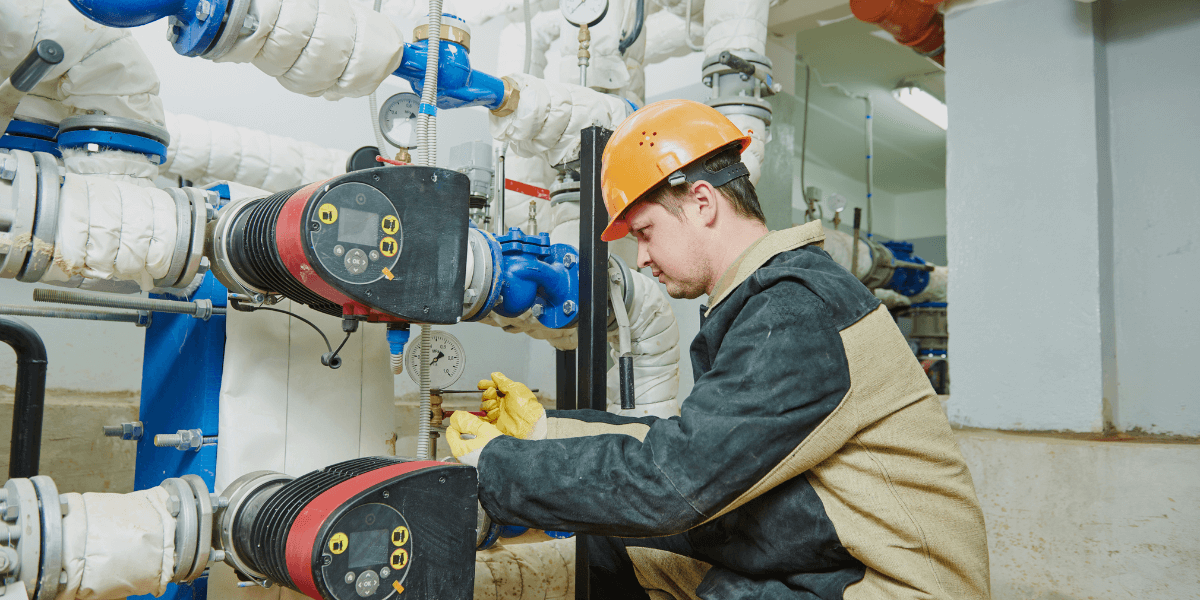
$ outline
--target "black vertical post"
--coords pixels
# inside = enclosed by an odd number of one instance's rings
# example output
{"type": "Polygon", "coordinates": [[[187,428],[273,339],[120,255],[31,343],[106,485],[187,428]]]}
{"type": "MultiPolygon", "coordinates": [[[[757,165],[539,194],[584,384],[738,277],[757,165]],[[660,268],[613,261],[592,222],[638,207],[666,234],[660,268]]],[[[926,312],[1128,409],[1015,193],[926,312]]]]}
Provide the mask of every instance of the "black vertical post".
{"type": "Polygon", "coordinates": [[[576,350],[556,350],[556,410],[573,410],[577,408],[576,391],[577,372],[576,365],[576,350]]]}
{"type": "Polygon", "coordinates": [[[14,407],[10,455],[9,478],[31,477],[38,474],[44,409],[44,402],[47,368],[47,356],[44,344],[37,332],[23,322],[14,319],[0,318],[0,342],[10,345],[16,354],[17,370],[14,392],[14,407]]]}
{"type": "MultiPolygon", "coordinates": [[[[608,245],[599,238],[607,224],[607,212],[604,208],[600,180],[602,153],[612,131],[593,125],[582,130],[580,161],[580,282],[577,361],[578,378],[576,403],[578,408],[606,409],[606,382],[607,356],[606,352],[608,288],[607,279],[608,245]]],[[[577,535],[575,579],[577,600],[590,600],[589,562],[587,548],[587,536],[577,535]]]]}

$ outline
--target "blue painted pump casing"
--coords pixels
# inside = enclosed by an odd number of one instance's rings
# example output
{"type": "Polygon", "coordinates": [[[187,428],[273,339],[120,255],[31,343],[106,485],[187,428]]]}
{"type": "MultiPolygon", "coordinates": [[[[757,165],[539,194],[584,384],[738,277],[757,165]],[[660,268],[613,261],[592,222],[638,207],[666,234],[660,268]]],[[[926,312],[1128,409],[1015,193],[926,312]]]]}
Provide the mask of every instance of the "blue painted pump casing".
{"type": "MultiPolygon", "coordinates": [[[[900,267],[895,269],[892,277],[886,287],[906,296],[914,296],[923,291],[929,284],[930,277],[929,272],[900,267]]],[[[892,252],[894,259],[919,264],[928,264],[922,259],[914,255],[912,243],[900,241],[887,241],[882,244],[892,252]]]]}
{"type": "MultiPolygon", "coordinates": [[[[137,491],[155,487],[165,479],[191,474],[199,475],[212,491],[215,484],[216,446],[204,446],[194,452],[153,446],[155,434],[174,433],[181,429],[201,429],[204,435],[218,436],[218,414],[226,335],[226,316],[213,314],[207,322],[184,314],[156,313],[146,333],[139,416],[144,426],[144,434],[137,444],[134,487],[137,491]]],[[[161,600],[205,600],[208,578],[202,577],[189,584],[169,584],[161,600]]],[[[226,307],[228,291],[209,272],[190,300],[209,299],[216,306],[226,307]]],[[[133,596],[141,600],[152,600],[152,596],[133,596]]]]}
{"type": "Polygon", "coordinates": [[[484,315],[488,308],[504,317],[517,317],[535,306],[541,306],[538,322],[547,327],[557,329],[573,325],[578,318],[579,284],[577,250],[568,244],[550,244],[548,234],[526,235],[518,228],[510,228],[508,233],[494,238],[500,249],[499,270],[489,298],[489,305],[479,312],[484,315]]]}

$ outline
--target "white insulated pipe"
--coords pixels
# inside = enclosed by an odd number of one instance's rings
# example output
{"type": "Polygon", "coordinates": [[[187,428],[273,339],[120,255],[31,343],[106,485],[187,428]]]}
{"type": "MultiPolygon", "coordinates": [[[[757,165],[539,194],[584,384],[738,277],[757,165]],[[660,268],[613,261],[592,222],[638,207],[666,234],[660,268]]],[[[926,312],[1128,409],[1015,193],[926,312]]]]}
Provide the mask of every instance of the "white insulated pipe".
{"type": "Polygon", "coordinates": [[[218,181],[233,181],[269,192],[276,192],[343,174],[348,156],[347,152],[260,131],[199,118],[191,115],[166,113],[166,126],[171,138],[165,161],[161,167],[164,174],[183,177],[198,186],[218,181]]]}

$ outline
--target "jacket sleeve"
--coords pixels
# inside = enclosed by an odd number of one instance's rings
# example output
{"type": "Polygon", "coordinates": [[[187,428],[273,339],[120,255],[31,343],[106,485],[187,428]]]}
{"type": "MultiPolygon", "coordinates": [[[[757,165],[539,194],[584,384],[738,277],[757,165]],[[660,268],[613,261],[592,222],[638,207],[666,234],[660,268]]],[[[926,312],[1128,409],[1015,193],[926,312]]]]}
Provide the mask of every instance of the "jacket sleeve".
{"type": "Polygon", "coordinates": [[[710,370],[699,378],[677,417],[654,420],[641,440],[631,435],[605,435],[533,441],[499,437],[484,448],[479,465],[481,504],[497,522],[545,529],[626,537],[664,536],[685,531],[706,520],[753,485],[796,448],[838,404],[849,389],[849,370],[841,339],[824,304],[799,282],[783,280],[749,297],[722,337],[710,370]]]}

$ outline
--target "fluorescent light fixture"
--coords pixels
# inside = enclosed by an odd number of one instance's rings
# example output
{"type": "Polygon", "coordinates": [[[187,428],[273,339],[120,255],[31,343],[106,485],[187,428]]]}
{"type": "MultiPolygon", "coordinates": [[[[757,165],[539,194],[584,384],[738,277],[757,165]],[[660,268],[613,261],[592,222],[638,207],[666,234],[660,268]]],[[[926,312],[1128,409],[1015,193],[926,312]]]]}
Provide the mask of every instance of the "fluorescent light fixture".
{"type": "Polygon", "coordinates": [[[946,105],[941,101],[921,88],[913,86],[896,88],[892,93],[895,98],[907,107],[944,130],[947,129],[948,118],[946,105]]]}

